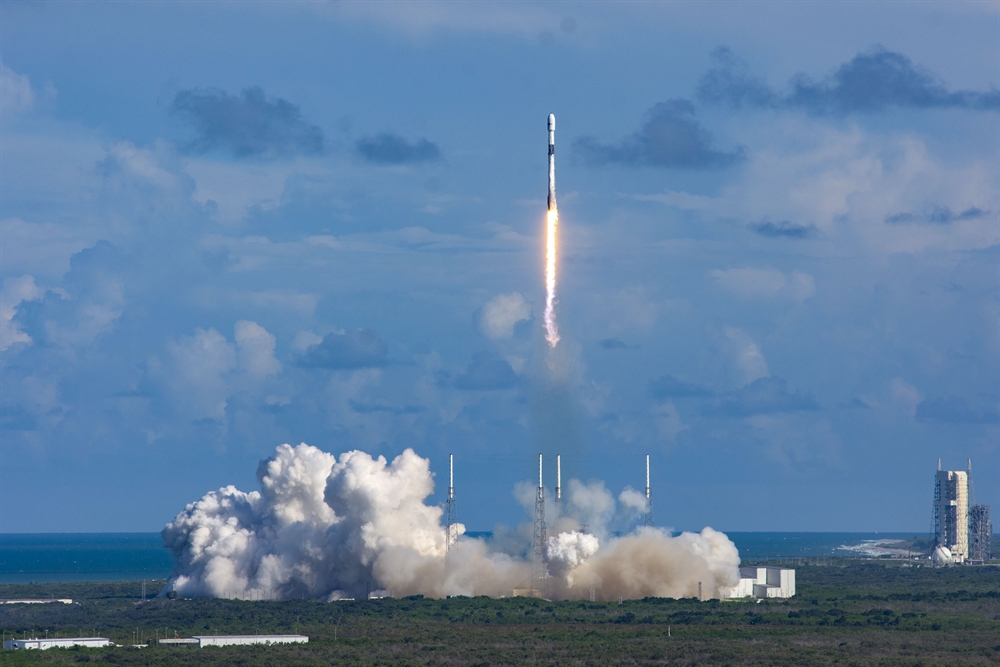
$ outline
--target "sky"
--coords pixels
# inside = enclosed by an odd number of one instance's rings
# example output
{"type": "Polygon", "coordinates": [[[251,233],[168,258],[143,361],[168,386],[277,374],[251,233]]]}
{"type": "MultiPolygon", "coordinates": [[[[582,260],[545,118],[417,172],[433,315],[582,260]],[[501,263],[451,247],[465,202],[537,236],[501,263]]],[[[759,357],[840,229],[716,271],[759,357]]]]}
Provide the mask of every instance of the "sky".
{"type": "Polygon", "coordinates": [[[562,455],[564,478],[601,479],[612,492],[644,486],[644,456],[651,455],[654,520],[662,527],[740,531],[929,531],[935,464],[961,470],[972,457],[975,499],[1000,510],[1000,7],[996,2],[837,2],[489,3],[431,2],[96,3],[5,2],[0,10],[0,532],[156,531],[204,492],[229,485],[253,491],[258,464],[283,443],[309,443],[334,454],[359,449],[391,459],[409,447],[430,461],[438,483],[430,502],[444,501],[449,453],[454,454],[458,518],[474,531],[525,520],[514,490],[533,476],[540,451],[551,488],[555,454],[562,455]],[[562,340],[553,352],[543,338],[547,114],[555,113],[561,237],[557,312],[562,340]]]}

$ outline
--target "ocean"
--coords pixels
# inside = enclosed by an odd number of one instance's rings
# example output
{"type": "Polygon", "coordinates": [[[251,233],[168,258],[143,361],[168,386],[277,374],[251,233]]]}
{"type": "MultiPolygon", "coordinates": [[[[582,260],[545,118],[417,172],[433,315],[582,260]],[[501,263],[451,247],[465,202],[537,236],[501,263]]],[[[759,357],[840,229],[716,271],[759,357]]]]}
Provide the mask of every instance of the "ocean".
{"type": "MultiPolygon", "coordinates": [[[[159,533],[88,533],[20,534],[0,534],[0,584],[33,582],[44,583],[83,581],[136,581],[144,579],[164,579],[170,574],[173,564],[171,555],[163,546],[159,533]]],[[[803,532],[732,532],[727,534],[738,547],[742,561],[823,557],[859,557],[883,555],[892,549],[894,540],[911,540],[928,536],[912,533],[825,533],[803,532]]],[[[490,533],[476,532],[469,536],[489,538],[490,533]]]]}

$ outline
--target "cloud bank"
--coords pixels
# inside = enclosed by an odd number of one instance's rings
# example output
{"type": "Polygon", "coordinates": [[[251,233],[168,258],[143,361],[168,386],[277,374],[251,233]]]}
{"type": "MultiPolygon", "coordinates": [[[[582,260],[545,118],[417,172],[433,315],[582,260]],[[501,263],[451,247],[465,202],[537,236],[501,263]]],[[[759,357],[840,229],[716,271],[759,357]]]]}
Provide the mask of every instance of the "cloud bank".
{"type": "Polygon", "coordinates": [[[575,139],[573,146],[574,155],[590,166],[617,164],[633,167],[642,166],[691,169],[723,168],[740,161],[745,157],[741,146],[729,152],[719,151],[712,148],[712,136],[695,118],[694,107],[688,100],[676,99],[654,105],[648,112],[645,124],[635,133],[617,143],[605,144],[592,137],[586,136],[575,139]]]}
{"type": "Polygon", "coordinates": [[[401,136],[391,133],[381,133],[376,135],[362,138],[356,142],[356,149],[363,159],[374,164],[393,165],[413,164],[436,161],[441,159],[441,152],[437,145],[424,138],[411,143],[401,136]]]}
{"type": "Polygon", "coordinates": [[[801,72],[791,79],[785,92],[774,90],[765,81],[750,74],[745,63],[734,55],[732,51],[723,47],[712,52],[713,67],[701,78],[698,91],[699,98],[705,102],[728,105],[733,107],[788,108],[801,109],[817,115],[835,115],[879,112],[893,107],[922,109],[939,108],[954,108],[983,111],[1000,109],[1000,91],[995,89],[988,91],[950,90],[926,69],[914,64],[907,56],[878,47],[866,52],[860,52],[829,75],[818,81],[801,72]]]}
{"type": "Polygon", "coordinates": [[[172,113],[190,123],[196,135],[183,145],[186,150],[193,153],[225,152],[237,158],[268,157],[321,154],[324,149],[324,137],[321,129],[304,121],[299,107],[281,98],[269,98],[259,86],[245,88],[240,95],[233,95],[219,89],[198,89],[184,90],[177,93],[171,106],[172,113]]]}

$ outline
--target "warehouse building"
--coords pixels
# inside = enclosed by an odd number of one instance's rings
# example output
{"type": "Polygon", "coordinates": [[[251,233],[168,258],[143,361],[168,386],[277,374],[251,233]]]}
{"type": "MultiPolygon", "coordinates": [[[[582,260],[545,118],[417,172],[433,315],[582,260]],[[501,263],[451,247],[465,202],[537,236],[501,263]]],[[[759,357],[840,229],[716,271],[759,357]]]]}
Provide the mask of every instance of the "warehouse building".
{"type": "Polygon", "coordinates": [[[742,598],[751,597],[760,599],[769,598],[789,598],[795,596],[795,570],[775,567],[740,567],[740,582],[730,589],[725,598],[742,598]]]}
{"type": "Polygon", "coordinates": [[[265,645],[295,643],[305,643],[309,641],[307,636],[299,635],[216,635],[212,636],[193,636],[192,639],[197,640],[197,646],[204,648],[208,646],[247,645],[265,645]]]}
{"type": "Polygon", "coordinates": [[[38,638],[16,639],[8,640],[4,641],[4,649],[32,649],[45,650],[53,648],[70,648],[76,646],[88,647],[93,648],[111,646],[111,642],[108,638],[92,637],[87,638],[38,638]]]}

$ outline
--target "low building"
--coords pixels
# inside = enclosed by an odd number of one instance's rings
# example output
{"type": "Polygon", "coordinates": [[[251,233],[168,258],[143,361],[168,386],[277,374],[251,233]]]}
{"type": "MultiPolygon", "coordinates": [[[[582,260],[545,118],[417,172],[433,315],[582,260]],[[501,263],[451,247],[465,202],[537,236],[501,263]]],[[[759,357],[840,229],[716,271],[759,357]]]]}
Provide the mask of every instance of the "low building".
{"type": "Polygon", "coordinates": [[[0,599],[0,604],[37,604],[54,603],[73,604],[73,599],[59,599],[49,598],[47,599],[0,599]]]}
{"type": "Polygon", "coordinates": [[[195,636],[191,638],[197,640],[199,647],[237,645],[265,645],[295,643],[308,643],[308,637],[301,635],[214,635],[212,636],[195,636]]]}
{"type": "Polygon", "coordinates": [[[32,649],[45,650],[53,648],[70,648],[76,646],[80,646],[94,648],[107,646],[111,646],[111,642],[108,638],[93,637],[88,638],[38,638],[16,639],[8,640],[4,641],[4,649],[32,649]]]}
{"type": "Polygon", "coordinates": [[[795,596],[795,570],[775,567],[740,567],[740,583],[730,589],[725,598],[742,598],[751,597],[760,599],[767,598],[789,598],[795,596]]]}

